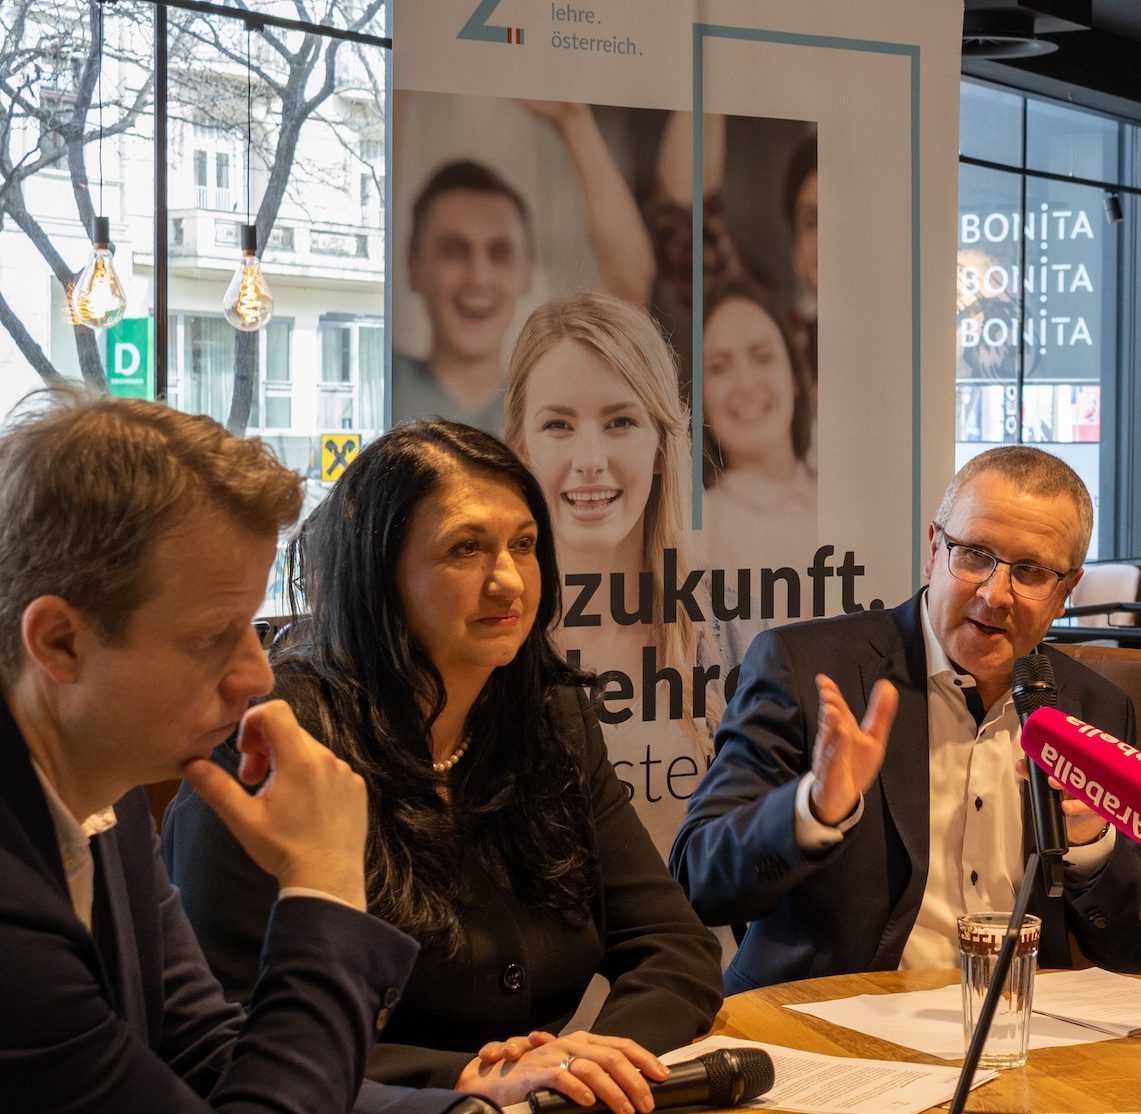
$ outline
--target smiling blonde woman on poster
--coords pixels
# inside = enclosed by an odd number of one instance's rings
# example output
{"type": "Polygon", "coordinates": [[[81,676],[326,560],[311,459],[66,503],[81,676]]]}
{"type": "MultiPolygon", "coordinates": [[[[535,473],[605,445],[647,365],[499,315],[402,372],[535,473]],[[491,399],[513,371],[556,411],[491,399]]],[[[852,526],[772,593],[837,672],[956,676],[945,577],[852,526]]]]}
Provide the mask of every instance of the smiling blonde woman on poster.
{"type": "Polygon", "coordinates": [[[690,508],[688,420],[678,394],[676,369],[669,350],[648,313],[611,297],[584,292],[550,302],[535,310],[525,324],[509,361],[504,434],[541,480],[550,508],[559,561],[570,586],[601,578],[588,608],[590,626],[573,617],[570,601],[559,636],[564,651],[579,654],[583,667],[599,672],[608,696],[601,716],[610,757],[644,823],[665,858],[689,798],[712,755],[711,736],[720,704],[719,689],[693,686],[694,665],[709,664],[713,646],[682,606],[667,617],[663,606],[665,578],[682,584],[688,572],[685,520],[690,508]],[[676,671],[678,682],[652,681],[666,670],[676,671]],[[640,618],[619,620],[620,611],[640,618]]]}
{"type": "MultiPolygon", "coordinates": [[[[706,568],[752,569],[752,594],[756,597],[760,580],[756,569],[790,567],[803,579],[817,547],[817,480],[805,461],[811,438],[811,402],[782,317],[759,287],[749,278],[736,277],[714,287],[704,302],[703,367],[702,392],[705,448],[705,486],[699,550],[706,568]]],[[[787,596],[776,586],[774,623],[790,618],[787,596]]]]}

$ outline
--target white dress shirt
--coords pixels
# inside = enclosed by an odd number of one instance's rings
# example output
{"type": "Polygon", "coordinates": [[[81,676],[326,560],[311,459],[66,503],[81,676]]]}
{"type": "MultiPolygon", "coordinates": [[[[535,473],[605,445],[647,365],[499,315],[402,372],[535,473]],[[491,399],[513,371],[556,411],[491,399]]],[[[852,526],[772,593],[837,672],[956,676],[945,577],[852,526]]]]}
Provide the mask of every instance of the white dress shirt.
{"type": "Polygon", "coordinates": [[[33,758],[32,765],[42,787],[57,839],[73,909],[77,917],[90,932],[94,894],[94,861],[90,846],[90,838],[113,827],[117,822],[113,806],[100,810],[79,824],[70,812],[37,762],[33,758]]]}
{"type": "MultiPolygon", "coordinates": [[[[1011,910],[1023,875],[1022,782],[1014,767],[1021,754],[1019,720],[1009,689],[984,713],[978,726],[968,703],[977,687],[972,676],[957,672],[934,635],[924,594],[920,610],[927,664],[929,756],[929,853],[927,881],[919,913],[903,952],[900,968],[956,967],[958,962],[956,917],[965,912],[1011,910]]],[[[1107,859],[1114,843],[1107,838],[1085,847],[1072,849],[1066,856],[1067,870],[1076,878],[1087,877],[1107,859]]]]}
{"type": "MultiPolygon", "coordinates": [[[[1019,722],[1010,690],[984,710],[973,676],[956,672],[931,628],[925,593],[919,608],[927,662],[929,774],[929,846],[928,875],[919,913],[902,955],[900,968],[958,967],[957,917],[965,912],[1012,910],[1024,867],[1021,782],[1014,765],[1021,755],[1019,722]],[[981,712],[977,724],[971,703],[981,712]]],[[[796,841],[802,849],[819,851],[840,841],[863,814],[863,800],[839,827],[824,826],[812,816],[808,803],[813,774],[803,775],[796,796],[796,841]]],[[[1065,858],[1067,877],[1074,882],[1089,877],[1110,857],[1116,834],[1111,826],[1108,835],[1092,844],[1071,848],[1065,858]]],[[[892,734],[888,746],[915,745],[892,734]]]]}
{"type": "MultiPolygon", "coordinates": [[[[113,806],[100,810],[79,824],[61,799],[39,764],[32,758],[32,765],[42,787],[57,839],[73,909],[78,919],[91,932],[95,873],[94,860],[90,845],[91,838],[114,827],[117,821],[113,806]]],[[[350,903],[336,896],[316,889],[295,886],[282,888],[277,896],[282,899],[293,897],[310,897],[352,907],[350,903]]]]}

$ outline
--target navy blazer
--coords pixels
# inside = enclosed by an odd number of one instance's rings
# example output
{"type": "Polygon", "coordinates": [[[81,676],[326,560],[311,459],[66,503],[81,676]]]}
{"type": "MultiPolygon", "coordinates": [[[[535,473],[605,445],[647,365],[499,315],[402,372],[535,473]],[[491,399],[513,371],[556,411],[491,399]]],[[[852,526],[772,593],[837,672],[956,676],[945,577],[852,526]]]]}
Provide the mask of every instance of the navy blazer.
{"type": "MultiPolygon", "coordinates": [[[[277,1111],[309,1114],[350,1109],[380,1020],[398,997],[419,949],[414,941],[383,922],[333,902],[294,897],[277,904],[266,938],[262,975],[248,1015],[225,1000],[204,959],[162,865],[145,795],[136,789],[116,803],[117,826],[91,840],[97,870],[92,933],[74,915],[50,813],[18,727],[0,699],[0,1110],[21,1114],[107,1111],[122,1114],[277,1111]]],[[[438,1114],[458,1101],[455,1093],[370,1086],[360,1109],[406,1114],[438,1114]]]]}
{"type": "MultiPolygon", "coordinates": [[[[738,687],[717,731],[715,761],[695,791],[671,853],[670,866],[706,924],[749,924],[726,978],[727,993],[784,981],[839,973],[896,969],[917,916],[926,884],[929,852],[927,667],[919,611],[922,592],[899,607],[786,626],[760,634],[744,657],[738,687]],[[900,703],[882,768],[864,799],[864,815],[837,846],[817,854],[799,849],[794,836],[794,796],[800,777],[810,769],[819,707],[814,677],[821,671],[834,678],[857,720],[863,717],[874,682],[885,676],[899,689],[900,703]]],[[[1044,919],[1039,963],[1046,968],[1071,966],[1067,930],[1073,932],[1086,956],[1100,966],[1126,971],[1141,971],[1141,848],[1119,835],[1109,862],[1080,890],[1069,878],[1062,898],[1047,899],[1040,877],[1029,908],[1044,919]]],[[[1132,742],[1136,732],[1132,705],[1124,692],[1047,645],[1058,683],[1058,706],[1132,742]]],[[[1034,834],[1023,818],[1028,850],[1034,834]]]]}

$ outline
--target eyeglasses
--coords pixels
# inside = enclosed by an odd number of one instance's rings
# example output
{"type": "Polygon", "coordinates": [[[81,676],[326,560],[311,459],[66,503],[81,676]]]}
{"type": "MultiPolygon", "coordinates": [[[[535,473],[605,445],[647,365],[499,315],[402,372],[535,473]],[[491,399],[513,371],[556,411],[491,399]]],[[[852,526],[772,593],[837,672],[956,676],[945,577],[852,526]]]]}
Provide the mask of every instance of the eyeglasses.
{"type": "Polygon", "coordinates": [[[947,550],[949,571],[955,578],[968,583],[979,585],[988,581],[1000,564],[1009,567],[1011,590],[1022,598],[1039,601],[1049,598],[1071,570],[1063,572],[1028,562],[1012,562],[1003,560],[990,553],[950,539],[940,527],[936,526],[947,550]]]}

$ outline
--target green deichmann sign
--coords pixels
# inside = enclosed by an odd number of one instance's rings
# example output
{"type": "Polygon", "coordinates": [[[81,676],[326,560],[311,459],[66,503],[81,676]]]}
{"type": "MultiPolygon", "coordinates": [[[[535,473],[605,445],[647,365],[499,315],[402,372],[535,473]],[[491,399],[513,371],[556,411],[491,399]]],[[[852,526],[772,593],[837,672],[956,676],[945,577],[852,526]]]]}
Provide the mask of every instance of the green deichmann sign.
{"type": "Polygon", "coordinates": [[[107,377],[109,393],[116,396],[152,399],[154,394],[151,354],[153,345],[153,318],[126,318],[108,330],[106,335],[107,353],[107,377]]]}

